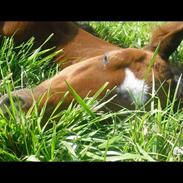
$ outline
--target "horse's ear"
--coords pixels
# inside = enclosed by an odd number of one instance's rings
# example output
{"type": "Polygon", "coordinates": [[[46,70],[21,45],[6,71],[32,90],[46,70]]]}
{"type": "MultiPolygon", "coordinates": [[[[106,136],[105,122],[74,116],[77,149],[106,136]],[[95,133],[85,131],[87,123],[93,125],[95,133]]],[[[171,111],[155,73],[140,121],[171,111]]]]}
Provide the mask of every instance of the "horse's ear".
{"type": "Polygon", "coordinates": [[[175,51],[181,42],[183,38],[183,22],[172,22],[164,24],[163,25],[154,30],[154,31],[152,34],[151,40],[149,45],[147,45],[144,49],[150,50],[154,52],[157,47],[159,43],[160,44],[159,49],[159,54],[163,59],[167,60],[171,54],[175,51]]]}

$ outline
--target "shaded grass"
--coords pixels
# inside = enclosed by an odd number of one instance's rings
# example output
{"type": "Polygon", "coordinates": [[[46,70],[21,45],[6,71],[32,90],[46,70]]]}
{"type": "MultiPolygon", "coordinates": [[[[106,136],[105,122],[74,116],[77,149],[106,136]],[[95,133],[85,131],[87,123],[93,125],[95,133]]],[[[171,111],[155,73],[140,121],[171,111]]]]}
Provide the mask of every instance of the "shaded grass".
{"type": "MultiPolygon", "coordinates": [[[[15,110],[8,119],[0,111],[0,160],[3,161],[183,161],[183,156],[175,152],[175,148],[180,150],[183,145],[182,123],[183,117],[182,109],[175,107],[176,99],[174,96],[171,103],[168,97],[166,104],[166,108],[162,109],[160,101],[155,91],[152,91],[152,97],[150,103],[151,108],[147,111],[144,106],[141,107],[137,106],[135,110],[129,110],[122,107],[120,111],[116,112],[105,112],[101,109],[105,103],[97,98],[107,85],[101,86],[100,90],[91,98],[81,99],[72,87],[67,82],[69,90],[72,92],[76,102],[71,103],[67,109],[61,111],[57,114],[52,114],[47,120],[44,126],[42,123],[42,119],[45,112],[45,107],[39,113],[36,105],[26,114],[14,106],[15,110]],[[46,125],[50,124],[54,125],[47,130],[46,125]]],[[[6,48],[3,43],[0,51],[1,71],[2,82],[0,90],[1,94],[21,86],[32,86],[53,75],[57,72],[57,68],[54,66],[48,70],[48,64],[53,59],[52,55],[47,60],[44,56],[44,50],[36,49],[39,51],[30,51],[30,43],[24,43],[22,47],[15,47],[12,39],[6,38],[4,40],[6,48]],[[22,74],[21,65],[28,77],[23,76],[22,83],[20,77],[22,74]],[[32,59],[29,63],[30,58],[32,59]]],[[[137,22],[126,22],[122,23],[114,22],[90,22],[89,24],[96,29],[97,33],[103,38],[124,47],[142,47],[148,42],[151,29],[159,23],[137,22]]],[[[63,104],[61,101],[56,108],[63,104]]],[[[167,97],[169,95],[167,90],[167,97]]]]}
{"type": "Polygon", "coordinates": [[[11,82],[11,86],[15,87],[13,89],[33,86],[36,85],[47,78],[54,76],[58,69],[56,65],[51,60],[58,54],[62,52],[62,50],[58,51],[54,51],[54,47],[49,49],[43,50],[41,50],[43,45],[47,43],[46,42],[50,40],[50,38],[54,35],[51,35],[40,47],[35,50],[32,49],[35,40],[33,37],[29,39],[26,43],[22,43],[21,45],[16,46],[12,37],[4,37],[1,43],[0,56],[0,69],[1,75],[0,73],[1,86],[0,91],[2,95],[3,91],[3,86],[4,86],[3,82],[11,82]]]}

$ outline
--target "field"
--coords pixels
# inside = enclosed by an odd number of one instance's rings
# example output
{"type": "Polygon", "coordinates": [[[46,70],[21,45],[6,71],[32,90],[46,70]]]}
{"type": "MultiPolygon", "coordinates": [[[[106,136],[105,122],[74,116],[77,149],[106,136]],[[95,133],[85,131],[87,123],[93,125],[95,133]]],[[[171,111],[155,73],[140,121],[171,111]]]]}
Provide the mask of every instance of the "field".
{"type": "MultiPolygon", "coordinates": [[[[95,109],[100,108],[106,103],[102,100],[96,98],[103,88],[100,89],[93,98],[87,98],[83,100],[76,93],[72,92],[77,102],[76,104],[71,103],[68,109],[62,111],[55,116],[54,112],[47,120],[46,124],[42,125],[42,118],[45,111],[45,108],[39,113],[36,106],[30,110],[27,114],[21,111],[19,107],[16,107],[11,99],[11,110],[7,108],[8,116],[7,118],[0,109],[0,161],[59,161],[63,162],[68,161],[126,161],[183,161],[183,141],[182,126],[183,112],[181,108],[175,108],[175,98],[171,103],[167,98],[167,103],[166,107],[162,109],[159,99],[155,97],[151,99],[151,109],[147,111],[142,107],[137,107],[136,110],[129,110],[122,107],[120,111],[116,112],[105,112],[95,109]],[[52,124],[52,128],[47,128],[48,124],[52,124]],[[59,117],[59,121],[54,120],[59,117]]],[[[31,49],[36,40],[32,38],[27,42],[15,47],[13,38],[4,37],[0,45],[0,95],[7,93],[11,96],[11,91],[15,89],[26,87],[30,88],[49,78],[59,71],[57,65],[53,63],[54,57],[60,53],[52,48],[43,51],[42,46],[33,51],[31,49]]],[[[85,24],[91,26],[95,30],[97,35],[103,39],[123,47],[143,48],[149,41],[152,29],[158,25],[162,24],[162,22],[80,22],[80,24],[85,24]]],[[[172,62],[181,63],[183,60],[183,45],[181,44],[176,52],[171,57],[172,62]]],[[[43,44],[50,40],[50,36],[43,44]]],[[[61,101],[58,105],[62,105],[61,101]]]]}

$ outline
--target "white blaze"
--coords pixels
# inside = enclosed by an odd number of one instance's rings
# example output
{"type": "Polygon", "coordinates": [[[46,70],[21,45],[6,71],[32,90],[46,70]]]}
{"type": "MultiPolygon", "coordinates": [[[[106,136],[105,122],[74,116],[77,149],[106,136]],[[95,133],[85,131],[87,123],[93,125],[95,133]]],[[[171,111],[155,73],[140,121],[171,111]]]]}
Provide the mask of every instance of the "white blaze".
{"type": "Polygon", "coordinates": [[[117,92],[121,94],[125,98],[130,97],[130,100],[134,103],[141,105],[145,103],[147,99],[147,95],[149,87],[148,86],[145,82],[144,80],[141,80],[135,77],[134,73],[128,68],[126,68],[125,71],[125,78],[123,82],[121,84],[117,89],[117,92]]]}

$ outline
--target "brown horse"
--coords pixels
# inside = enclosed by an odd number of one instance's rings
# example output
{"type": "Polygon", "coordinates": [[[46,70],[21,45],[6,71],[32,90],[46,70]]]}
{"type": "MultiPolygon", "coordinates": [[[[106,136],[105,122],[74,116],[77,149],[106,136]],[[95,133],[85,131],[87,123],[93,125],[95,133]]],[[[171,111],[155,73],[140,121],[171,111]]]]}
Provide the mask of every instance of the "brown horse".
{"type": "MultiPolygon", "coordinates": [[[[183,22],[178,22],[168,23],[159,27],[153,32],[150,44],[143,49],[127,48],[123,48],[113,45],[94,36],[80,28],[76,24],[69,22],[3,22],[0,26],[0,32],[2,35],[11,36],[16,32],[15,36],[15,40],[18,44],[26,40],[32,36],[35,36],[38,44],[42,43],[51,33],[54,33],[54,38],[48,47],[55,45],[59,49],[64,48],[64,54],[57,58],[58,63],[64,57],[67,61],[62,71],[50,79],[46,80],[36,87],[32,89],[23,89],[15,91],[12,94],[15,99],[19,99],[23,110],[26,111],[41,97],[40,108],[44,105],[46,100],[49,110],[52,110],[57,104],[68,90],[68,87],[66,81],[72,86],[81,97],[92,96],[98,91],[101,86],[108,82],[108,85],[99,97],[104,96],[107,89],[117,88],[111,93],[116,96],[112,102],[125,107],[133,108],[135,103],[140,104],[144,104],[147,100],[152,87],[152,75],[154,75],[155,81],[157,88],[164,82],[164,88],[168,87],[170,82],[176,82],[176,71],[171,69],[168,59],[171,54],[177,49],[183,37],[183,22]],[[152,56],[159,43],[160,43],[158,54],[153,65],[146,78],[144,77],[146,74],[149,67],[152,56]]],[[[2,109],[4,105],[10,106],[9,97],[6,95],[0,98],[0,105],[2,109]]],[[[65,97],[63,108],[68,106],[74,98],[70,92],[66,98],[65,97]]],[[[162,102],[162,104],[166,95],[162,89],[158,92],[162,102]]]]}

